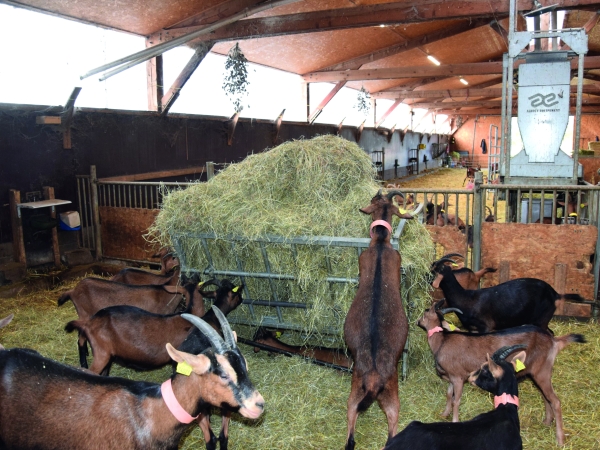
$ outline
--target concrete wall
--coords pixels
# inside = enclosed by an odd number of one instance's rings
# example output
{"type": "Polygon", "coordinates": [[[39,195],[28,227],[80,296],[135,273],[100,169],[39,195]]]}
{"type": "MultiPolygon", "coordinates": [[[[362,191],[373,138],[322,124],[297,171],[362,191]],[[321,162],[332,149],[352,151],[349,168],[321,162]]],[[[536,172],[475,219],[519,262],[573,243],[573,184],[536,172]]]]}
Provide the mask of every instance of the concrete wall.
{"type": "MultiPolygon", "coordinates": [[[[54,186],[56,198],[74,201],[58,211],[77,208],[76,175],[89,174],[89,165],[96,165],[99,178],[202,166],[208,161],[223,163],[240,161],[249,154],[263,151],[287,140],[313,137],[317,135],[337,133],[337,126],[283,122],[276,144],[273,140],[274,125],[269,121],[240,120],[235,131],[232,146],[227,146],[227,127],[225,119],[196,116],[171,115],[164,119],[152,112],[141,112],[77,109],[72,123],[72,149],[63,149],[63,137],[60,125],[36,125],[36,116],[59,115],[62,109],[56,107],[0,104],[0,243],[11,241],[8,201],[8,189],[20,190],[24,202],[26,192],[41,191],[43,186],[54,186]]],[[[424,153],[431,162],[431,144],[438,142],[438,135],[429,140],[408,132],[402,141],[397,130],[389,141],[386,131],[365,128],[358,143],[367,153],[385,149],[385,173],[388,178],[394,177],[394,163],[397,158],[400,167],[408,166],[408,150],[415,147],[422,139],[427,148],[419,152],[421,161],[424,153]]],[[[343,127],[341,136],[355,142],[358,130],[354,127],[343,127]]]]}

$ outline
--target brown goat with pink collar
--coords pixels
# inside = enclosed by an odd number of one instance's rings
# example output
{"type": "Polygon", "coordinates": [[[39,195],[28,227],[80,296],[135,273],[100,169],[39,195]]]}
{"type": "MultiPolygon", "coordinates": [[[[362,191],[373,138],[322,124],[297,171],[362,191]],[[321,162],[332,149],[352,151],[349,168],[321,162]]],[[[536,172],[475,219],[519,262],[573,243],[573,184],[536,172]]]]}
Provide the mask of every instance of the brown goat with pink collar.
{"type": "Polygon", "coordinates": [[[401,214],[392,200],[395,195],[404,196],[398,191],[392,191],[384,196],[380,190],[367,207],[360,209],[362,213],[371,215],[373,222],[370,227],[371,239],[369,247],[363,251],[359,258],[359,285],[357,293],[349,310],[344,325],[344,338],[354,360],[350,395],[348,401],[348,428],[346,450],[353,450],[355,445],[354,432],[358,413],[367,409],[376,400],[388,418],[388,440],[396,434],[399,410],[397,365],[406,343],[408,325],[400,293],[400,278],[401,256],[392,246],[390,241],[392,233],[391,221],[393,215],[406,219],[413,218],[411,214],[401,214]]]}

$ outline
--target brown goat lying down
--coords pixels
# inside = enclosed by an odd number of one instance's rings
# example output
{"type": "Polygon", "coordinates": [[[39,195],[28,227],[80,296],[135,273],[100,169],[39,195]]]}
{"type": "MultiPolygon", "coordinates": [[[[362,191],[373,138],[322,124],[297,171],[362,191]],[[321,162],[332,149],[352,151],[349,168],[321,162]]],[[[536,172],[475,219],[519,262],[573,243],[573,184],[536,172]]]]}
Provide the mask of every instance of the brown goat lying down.
{"type": "MultiPolygon", "coordinates": [[[[346,356],[343,349],[339,349],[314,346],[295,346],[289,345],[279,340],[274,332],[263,327],[259,327],[253,338],[253,342],[266,346],[265,350],[269,350],[269,347],[275,350],[279,350],[284,353],[300,355],[308,359],[313,360],[318,364],[323,363],[328,366],[337,366],[340,368],[350,369],[352,365],[352,360],[346,356]]],[[[254,351],[257,352],[261,349],[255,346],[254,351]]]]}
{"type": "Polygon", "coordinates": [[[207,324],[192,316],[190,320],[206,334],[213,345],[198,355],[178,351],[168,343],[165,348],[171,358],[189,369],[189,375],[178,373],[162,384],[93,375],[46,358],[29,349],[8,349],[0,353],[0,447],[7,449],[55,450],[62,449],[95,450],[99,449],[116,450],[129,449],[177,450],[181,439],[199,414],[212,406],[229,408],[250,419],[257,419],[264,411],[264,399],[249,380],[245,359],[237,347],[231,330],[225,333],[225,341],[207,324]]]}
{"type": "Polygon", "coordinates": [[[442,416],[446,417],[453,411],[453,422],[457,422],[463,386],[471,372],[475,371],[486,358],[486,354],[491,354],[500,346],[525,344],[528,357],[526,366],[517,372],[517,378],[530,377],[541,392],[545,405],[545,415],[544,424],[549,425],[556,419],[556,435],[559,446],[564,444],[564,436],[561,404],[553,388],[551,379],[553,364],[559,352],[572,342],[585,343],[584,336],[577,334],[571,334],[559,337],[555,337],[541,328],[531,325],[525,325],[498,331],[480,334],[474,333],[451,332],[443,330],[443,314],[451,312],[457,312],[455,308],[439,309],[444,301],[440,301],[425,312],[417,324],[427,332],[429,345],[434,355],[437,373],[441,378],[450,382],[447,394],[447,404],[442,416]]]}
{"type": "Polygon", "coordinates": [[[408,325],[400,293],[400,280],[401,256],[392,246],[390,241],[392,233],[391,223],[393,215],[407,219],[413,218],[411,214],[400,214],[398,207],[391,201],[395,195],[404,195],[398,191],[391,191],[385,196],[380,192],[371,199],[371,204],[359,211],[372,217],[370,246],[363,251],[359,258],[359,286],[344,323],[344,338],[354,361],[351,388],[347,407],[348,428],[346,450],[351,450],[355,448],[354,432],[358,414],[368,408],[376,400],[387,416],[388,428],[388,440],[396,434],[400,404],[398,397],[398,375],[397,366],[407,339],[408,325]]]}

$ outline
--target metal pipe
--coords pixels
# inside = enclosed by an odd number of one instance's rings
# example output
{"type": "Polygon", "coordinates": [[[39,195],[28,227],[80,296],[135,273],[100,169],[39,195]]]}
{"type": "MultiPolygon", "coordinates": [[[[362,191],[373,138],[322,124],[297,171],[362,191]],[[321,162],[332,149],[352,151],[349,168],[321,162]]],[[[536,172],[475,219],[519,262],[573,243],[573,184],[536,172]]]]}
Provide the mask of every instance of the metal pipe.
{"type": "Polygon", "coordinates": [[[578,177],[578,161],[580,141],[580,128],[581,116],[582,102],[583,80],[584,53],[579,53],[578,70],[577,99],[576,107],[575,126],[575,142],[573,148],[573,177],[575,183],[578,177]]]}
{"type": "Polygon", "coordinates": [[[206,34],[239,20],[269,9],[297,2],[298,0],[269,0],[257,6],[250,8],[246,8],[238,13],[209,25],[207,25],[195,31],[166,42],[157,45],[98,67],[87,72],[80,77],[82,79],[115,67],[125,64],[132,63],[138,64],[152,58],[180,45],[184,44],[204,34],[206,34]]]}

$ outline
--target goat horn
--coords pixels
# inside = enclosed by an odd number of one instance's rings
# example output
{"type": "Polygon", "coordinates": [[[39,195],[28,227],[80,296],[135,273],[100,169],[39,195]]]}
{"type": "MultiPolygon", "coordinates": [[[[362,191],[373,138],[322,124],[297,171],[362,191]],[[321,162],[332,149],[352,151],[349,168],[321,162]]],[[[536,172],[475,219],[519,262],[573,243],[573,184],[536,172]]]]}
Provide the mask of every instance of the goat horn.
{"type": "Polygon", "coordinates": [[[506,357],[517,350],[524,349],[528,346],[522,344],[518,344],[520,345],[505,346],[499,349],[492,355],[491,359],[497,364],[505,360],[506,357]]]}
{"type": "Polygon", "coordinates": [[[464,256],[460,254],[456,253],[450,253],[452,254],[447,254],[442,257],[444,258],[459,257],[464,259],[464,256]]]}
{"type": "Polygon", "coordinates": [[[216,278],[212,278],[208,280],[204,282],[203,281],[203,285],[208,285],[212,284],[218,286],[216,287],[221,287],[221,282],[216,278]]]}
{"type": "Polygon", "coordinates": [[[381,196],[382,192],[382,189],[379,189],[377,195],[375,196],[381,196]]]}
{"type": "Polygon", "coordinates": [[[225,342],[229,347],[231,349],[235,349],[236,345],[235,337],[231,328],[224,314],[221,312],[219,308],[213,305],[212,309],[214,310],[216,316],[220,323],[224,338],[225,342]]]}
{"type": "Polygon", "coordinates": [[[405,197],[403,193],[401,191],[397,190],[395,190],[388,192],[387,195],[386,194],[388,200],[392,201],[393,197],[397,195],[401,196],[404,200],[405,198],[405,197]]]}
{"type": "Polygon", "coordinates": [[[449,308],[441,309],[438,311],[444,315],[454,312],[459,314],[463,314],[463,313],[460,309],[451,307],[453,308],[449,308]]]}
{"type": "Polygon", "coordinates": [[[225,353],[227,350],[225,342],[221,336],[217,333],[213,327],[200,318],[191,314],[184,313],[180,315],[182,317],[190,322],[200,330],[210,341],[212,345],[216,350],[219,354],[225,353]]]}

